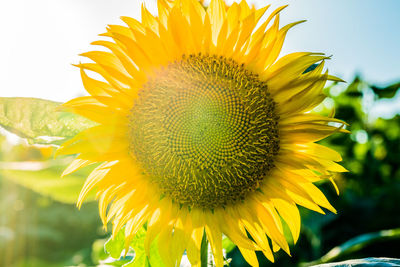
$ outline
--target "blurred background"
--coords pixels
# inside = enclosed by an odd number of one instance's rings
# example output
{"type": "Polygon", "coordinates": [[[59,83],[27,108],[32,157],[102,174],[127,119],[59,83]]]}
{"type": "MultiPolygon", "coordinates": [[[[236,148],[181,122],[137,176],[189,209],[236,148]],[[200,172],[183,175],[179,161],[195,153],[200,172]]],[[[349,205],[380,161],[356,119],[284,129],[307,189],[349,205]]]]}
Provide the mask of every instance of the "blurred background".
{"type": "MultiPolygon", "coordinates": [[[[312,0],[262,1],[248,1],[258,6],[272,2],[272,9],[285,4],[290,4],[281,14],[281,25],[303,19],[309,20],[290,31],[281,55],[296,51],[323,52],[334,57],[326,65],[331,73],[346,80],[347,84],[328,84],[326,90],[328,98],[314,111],[325,114],[335,107],[336,117],[350,123],[351,135],[337,134],[322,142],[339,151],[343,157],[343,166],[351,172],[335,177],[340,191],[339,197],[329,182],[319,185],[338,212],[336,215],[328,212],[326,216],[302,209],[302,232],[297,245],[291,247],[292,257],[278,252],[275,266],[307,266],[314,263],[365,257],[400,257],[400,92],[399,18],[400,2],[396,0],[375,1],[371,0],[312,0]]],[[[103,230],[98,215],[97,204],[89,199],[79,212],[74,205],[84,179],[92,169],[88,168],[61,179],[61,172],[72,158],[53,158],[55,147],[31,145],[18,137],[0,128],[0,266],[94,266],[107,257],[102,247],[109,234],[103,230]]],[[[129,0],[35,0],[1,0],[0,29],[2,33],[0,71],[0,96],[36,97],[62,102],[85,93],[80,78],[79,71],[71,65],[80,61],[78,54],[94,49],[88,45],[98,39],[97,34],[104,32],[107,24],[121,24],[119,16],[139,17],[141,1],[129,0]]],[[[231,266],[247,266],[237,249],[225,242],[231,266]]],[[[146,6],[155,12],[155,0],[146,2],[146,6]]],[[[259,255],[262,267],[271,265],[259,255]]]]}

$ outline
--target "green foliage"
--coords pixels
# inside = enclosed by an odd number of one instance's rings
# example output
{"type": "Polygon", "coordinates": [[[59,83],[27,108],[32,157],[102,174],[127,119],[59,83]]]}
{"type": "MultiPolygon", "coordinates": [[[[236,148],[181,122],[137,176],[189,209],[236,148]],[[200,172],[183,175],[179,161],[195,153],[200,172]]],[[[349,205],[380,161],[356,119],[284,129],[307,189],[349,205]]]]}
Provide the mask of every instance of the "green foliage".
{"type": "MultiPolygon", "coordinates": [[[[60,178],[62,167],[66,167],[64,166],[55,167],[32,171],[24,170],[0,170],[0,176],[13,182],[30,189],[44,196],[47,196],[55,200],[60,202],[72,204],[76,203],[80,191],[87,176],[80,174],[74,174],[64,178],[60,178]]],[[[95,200],[92,194],[87,200],[95,200]]]]}
{"type": "Polygon", "coordinates": [[[387,258],[366,258],[362,259],[348,260],[346,261],[333,263],[316,265],[311,267],[345,267],[349,266],[358,267],[374,267],[378,266],[383,267],[400,266],[400,261],[399,259],[387,258]]]}
{"type": "Polygon", "coordinates": [[[81,116],[66,112],[60,112],[56,110],[60,105],[60,103],[47,100],[33,98],[11,97],[0,97],[0,125],[9,131],[23,138],[26,138],[30,143],[41,144],[59,144],[69,138],[73,137],[79,132],[94,125],[93,122],[81,116]]]}
{"type": "Polygon", "coordinates": [[[400,88],[400,82],[384,87],[381,87],[372,85],[371,88],[376,96],[379,98],[393,98],[397,92],[400,88]]]}
{"type": "MultiPolygon", "coordinates": [[[[80,264],[94,265],[91,259],[91,245],[93,240],[104,236],[104,232],[99,227],[98,211],[95,203],[85,204],[80,212],[75,206],[76,200],[84,181],[93,166],[84,169],[64,178],[60,177],[67,164],[71,162],[72,158],[60,158],[54,161],[53,156],[55,148],[51,146],[28,146],[22,143],[13,145],[7,142],[4,136],[0,136],[0,262],[0,266],[27,266],[32,267],[55,266],[74,266],[80,264]]],[[[93,195],[88,198],[93,200],[93,195]]]]}
{"type": "Polygon", "coordinates": [[[145,228],[140,229],[136,235],[129,244],[129,250],[125,252],[125,242],[126,242],[124,233],[125,229],[123,228],[113,237],[111,237],[105,242],[104,247],[105,251],[109,256],[106,260],[100,261],[101,263],[113,266],[134,267],[145,267],[149,266],[156,267],[160,267],[164,266],[160,257],[157,246],[156,241],[154,241],[150,246],[150,257],[147,257],[145,252],[144,243],[146,232],[145,228]]]}
{"type": "Polygon", "coordinates": [[[105,260],[109,257],[108,253],[106,251],[105,246],[105,242],[108,240],[106,239],[98,239],[94,241],[92,245],[92,249],[91,258],[93,262],[97,264],[98,263],[105,260]]]}
{"type": "MultiPolygon", "coordinates": [[[[392,239],[400,239],[400,228],[396,229],[384,230],[377,232],[364,234],[351,239],[347,241],[339,246],[333,248],[326,254],[319,259],[315,261],[309,263],[305,263],[304,266],[308,266],[321,263],[331,262],[337,258],[341,256],[347,255],[357,251],[361,250],[369,245],[374,243],[392,239]]],[[[337,266],[336,264],[331,266],[337,266]]]]}
{"type": "Polygon", "coordinates": [[[94,266],[91,257],[91,247],[94,239],[104,238],[105,233],[102,229],[98,215],[97,204],[93,202],[85,204],[80,211],[74,205],[61,203],[14,183],[11,180],[0,178],[0,266],[19,267],[77,266],[94,266]]]}
{"type": "Polygon", "coordinates": [[[116,259],[120,257],[122,252],[124,249],[124,245],[125,240],[124,231],[120,231],[113,237],[115,238],[109,238],[107,242],[105,243],[104,247],[106,251],[112,258],[116,258],[116,259]]]}

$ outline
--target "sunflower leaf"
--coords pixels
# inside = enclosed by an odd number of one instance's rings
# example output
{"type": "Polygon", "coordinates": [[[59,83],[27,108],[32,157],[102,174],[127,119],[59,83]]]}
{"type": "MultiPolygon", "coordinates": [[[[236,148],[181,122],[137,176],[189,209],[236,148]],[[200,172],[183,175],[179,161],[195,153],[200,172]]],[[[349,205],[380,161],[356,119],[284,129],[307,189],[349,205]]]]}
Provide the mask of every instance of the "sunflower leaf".
{"type": "Polygon", "coordinates": [[[125,238],[124,233],[121,229],[121,231],[117,233],[114,237],[110,237],[108,241],[105,243],[104,247],[106,251],[112,258],[119,259],[124,248],[125,238]]]}
{"type": "Polygon", "coordinates": [[[26,138],[30,143],[43,144],[59,144],[76,135],[77,133],[96,124],[85,118],[78,115],[66,112],[59,112],[57,109],[61,103],[35,98],[11,97],[0,97],[0,126],[13,133],[23,138],[26,138]]]}
{"type": "Polygon", "coordinates": [[[124,267],[150,267],[149,262],[145,254],[143,253],[142,253],[138,255],[135,254],[135,256],[132,261],[129,262],[121,266],[124,267]]]}
{"type": "MultiPolygon", "coordinates": [[[[385,240],[398,239],[400,238],[400,228],[395,229],[383,230],[376,232],[363,234],[359,236],[353,238],[347,241],[339,246],[333,248],[326,254],[319,259],[315,261],[302,264],[302,266],[307,266],[325,263],[331,262],[338,258],[342,257],[351,253],[356,252],[369,245],[376,242],[380,242],[385,240]]],[[[322,265],[325,266],[342,266],[340,265],[322,265]]]]}
{"type": "Polygon", "coordinates": [[[105,250],[107,254],[116,260],[110,260],[109,258],[106,263],[114,266],[129,267],[163,267],[164,265],[159,254],[157,246],[157,242],[153,242],[150,247],[150,260],[146,255],[144,245],[144,241],[146,236],[146,232],[145,228],[140,229],[130,244],[130,248],[126,256],[124,258],[125,238],[124,232],[125,230],[123,227],[113,238],[111,237],[105,244],[105,250]]]}
{"type": "Polygon", "coordinates": [[[139,230],[135,237],[132,241],[130,245],[133,249],[135,253],[135,255],[134,259],[130,262],[122,266],[125,267],[144,267],[149,265],[148,260],[145,253],[144,246],[144,241],[146,233],[146,231],[143,227],[141,230],[139,230]]]}
{"type": "Polygon", "coordinates": [[[374,258],[370,257],[372,258],[355,259],[339,262],[322,264],[318,265],[314,265],[311,267],[344,267],[348,266],[361,267],[371,266],[372,267],[377,266],[386,267],[395,266],[399,266],[400,264],[400,259],[390,258],[374,258]]]}

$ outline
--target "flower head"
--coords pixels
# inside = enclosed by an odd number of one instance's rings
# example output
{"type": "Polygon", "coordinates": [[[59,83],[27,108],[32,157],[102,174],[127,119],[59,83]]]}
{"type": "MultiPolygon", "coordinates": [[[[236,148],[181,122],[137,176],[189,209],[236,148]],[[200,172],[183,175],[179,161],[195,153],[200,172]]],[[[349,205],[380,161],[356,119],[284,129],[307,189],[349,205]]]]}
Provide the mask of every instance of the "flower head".
{"type": "Polygon", "coordinates": [[[113,233],[117,233],[124,225],[128,243],[147,221],[147,229],[145,245],[148,252],[151,242],[159,242],[159,252],[165,264],[171,266],[179,264],[184,250],[193,265],[199,264],[201,243],[204,232],[210,242],[216,265],[223,266],[222,233],[231,239],[251,265],[259,265],[254,251],[261,251],[273,262],[273,252],[282,249],[289,254],[289,246],[283,234],[282,219],[288,224],[294,240],[298,239],[300,228],[298,205],[323,213],[321,207],[335,211],[321,192],[313,183],[323,179],[331,178],[333,173],[346,170],[335,162],[342,160],[338,153],[315,142],[344,129],[331,124],[344,123],[334,118],[320,116],[309,112],[324,99],[323,88],[327,80],[340,80],[323,72],[325,55],[305,52],[289,54],[277,60],[287,31],[299,22],[279,28],[279,13],[284,7],[274,10],[263,22],[259,23],[269,6],[256,10],[244,1],[227,6],[223,0],[212,0],[207,10],[196,0],[158,0],[158,16],[154,16],[143,6],[141,22],[129,17],[122,17],[127,26],[110,25],[104,35],[112,40],[92,43],[108,48],[110,52],[94,51],[82,54],[94,62],[79,64],[84,86],[91,96],[75,98],[63,106],[98,123],[62,145],[58,154],[80,154],[63,174],[67,174],[92,163],[103,162],[89,176],[83,188],[78,203],[79,207],[88,192],[96,187],[101,217],[104,223],[113,221],[113,233]],[[104,77],[102,81],[88,77],[87,71],[95,72],[104,77]],[[315,68],[309,72],[309,67],[314,64],[315,68]]]}

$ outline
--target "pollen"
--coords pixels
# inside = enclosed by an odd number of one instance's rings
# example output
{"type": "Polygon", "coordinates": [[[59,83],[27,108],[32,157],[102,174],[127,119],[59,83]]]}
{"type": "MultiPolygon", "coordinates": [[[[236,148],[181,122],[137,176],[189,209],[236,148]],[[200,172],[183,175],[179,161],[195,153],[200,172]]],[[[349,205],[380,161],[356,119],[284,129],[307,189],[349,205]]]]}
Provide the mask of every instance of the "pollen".
{"type": "Polygon", "coordinates": [[[130,142],[129,151],[142,167],[150,181],[158,187],[162,194],[171,198],[174,202],[191,207],[199,207],[211,209],[218,207],[224,207],[245,199],[247,195],[259,188],[264,179],[267,179],[269,170],[274,166],[274,159],[279,150],[278,117],[275,110],[275,104],[268,91],[267,83],[241,65],[229,58],[197,54],[182,57],[181,59],[159,68],[148,75],[147,81],[142,87],[130,113],[129,138],[130,142]]]}

